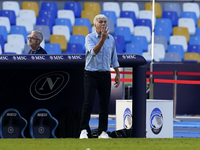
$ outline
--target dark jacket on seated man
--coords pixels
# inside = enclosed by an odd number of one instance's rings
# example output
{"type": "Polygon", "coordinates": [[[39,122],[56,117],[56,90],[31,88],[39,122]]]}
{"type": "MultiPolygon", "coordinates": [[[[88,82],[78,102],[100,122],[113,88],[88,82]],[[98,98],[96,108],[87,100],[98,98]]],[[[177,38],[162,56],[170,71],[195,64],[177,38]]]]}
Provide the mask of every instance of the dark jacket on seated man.
{"type": "Polygon", "coordinates": [[[47,54],[47,53],[42,47],[38,47],[39,48],[35,51],[31,51],[33,50],[31,49],[28,54],[47,54]]]}

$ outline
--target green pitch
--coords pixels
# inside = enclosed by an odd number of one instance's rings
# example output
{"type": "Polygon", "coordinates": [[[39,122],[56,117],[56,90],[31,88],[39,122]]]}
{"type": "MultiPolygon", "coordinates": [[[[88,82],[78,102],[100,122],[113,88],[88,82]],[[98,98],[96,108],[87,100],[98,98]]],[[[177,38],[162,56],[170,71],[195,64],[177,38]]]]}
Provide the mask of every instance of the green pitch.
{"type": "Polygon", "coordinates": [[[65,139],[59,138],[57,139],[0,139],[0,150],[199,150],[200,148],[200,139],[198,138],[183,138],[161,139],[139,138],[135,138],[113,139],[75,139],[67,138],[65,139]]]}

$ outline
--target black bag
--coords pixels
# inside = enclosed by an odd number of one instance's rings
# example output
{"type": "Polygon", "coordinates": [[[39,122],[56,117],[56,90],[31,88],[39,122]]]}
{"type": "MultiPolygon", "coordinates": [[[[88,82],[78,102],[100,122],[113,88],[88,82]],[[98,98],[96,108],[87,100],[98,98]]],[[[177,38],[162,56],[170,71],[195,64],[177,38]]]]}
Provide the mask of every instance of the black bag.
{"type": "Polygon", "coordinates": [[[117,130],[109,133],[108,131],[108,135],[112,138],[130,138],[134,136],[132,134],[133,130],[131,129],[120,129],[122,130],[117,130]]]}

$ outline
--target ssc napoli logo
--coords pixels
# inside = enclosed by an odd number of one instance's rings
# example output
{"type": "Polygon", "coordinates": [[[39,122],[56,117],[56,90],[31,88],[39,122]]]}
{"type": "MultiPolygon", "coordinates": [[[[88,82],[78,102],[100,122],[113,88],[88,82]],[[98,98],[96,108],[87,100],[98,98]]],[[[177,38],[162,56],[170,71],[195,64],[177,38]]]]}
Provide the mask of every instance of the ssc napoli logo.
{"type": "Polygon", "coordinates": [[[150,120],[150,127],[151,129],[154,134],[159,134],[162,129],[163,123],[163,116],[161,110],[158,108],[154,108],[152,112],[151,111],[150,120]]]}
{"type": "Polygon", "coordinates": [[[127,129],[133,128],[132,127],[132,117],[131,110],[128,108],[126,108],[124,112],[123,119],[123,127],[127,129]]]}

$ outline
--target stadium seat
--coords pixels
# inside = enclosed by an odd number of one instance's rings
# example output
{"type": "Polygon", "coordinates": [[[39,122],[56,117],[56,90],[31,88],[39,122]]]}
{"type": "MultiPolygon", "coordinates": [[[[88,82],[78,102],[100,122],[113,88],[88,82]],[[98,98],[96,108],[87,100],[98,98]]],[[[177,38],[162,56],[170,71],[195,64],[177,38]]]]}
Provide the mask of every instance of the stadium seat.
{"type": "MultiPolygon", "coordinates": [[[[152,11],[146,10],[140,10],[139,13],[139,19],[150,19],[152,22],[152,11]]],[[[156,22],[156,18],[154,15],[154,20],[153,24],[154,22],[154,27],[156,22]]]]}
{"type": "Polygon", "coordinates": [[[83,48],[84,51],[85,49],[85,36],[83,35],[72,35],[71,34],[69,43],[74,44],[81,44],[83,48]]]}
{"type": "Polygon", "coordinates": [[[192,52],[199,53],[200,55],[200,45],[188,45],[187,53],[188,52],[192,52]]]}
{"type": "Polygon", "coordinates": [[[93,11],[89,10],[82,10],[81,13],[81,18],[86,18],[90,20],[90,22],[91,26],[95,24],[93,22],[95,15],[95,13],[93,11]]]}
{"type": "MultiPolygon", "coordinates": [[[[31,19],[23,18],[18,17],[16,20],[16,26],[24,26],[26,28],[27,34],[29,34],[33,31],[34,27],[33,22],[32,24],[31,19]]],[[[12,29],[12,26],[11,27],[12,29]]]]}
{"type": "Polygon", "coordinates": [[[19,34],[23,35],[25,42],[27,42],[27,31],[25,26],[20,26],[22,25],[18,26],[19,25],[15,26],[11,26],[11,29],[10,34],[19,34]]]}
{"type": "Polygon", "coordinates": [[[140,17],[139,16],[139,6],[137,2],[122,2],[122,11],[134,11],[136,18],[140,17]]]}
{"type": "Polygon", "coordinates": [[[8,34],[10,33],[10,22],[8,18],[6,17],[0,17],[0,26],[5,26],[8,34]]]}
{"type": "Polygon", "coordinates": [[[46,18],[38,17],[36,21],[36,25],[41,25],[50,27],[49,28],[51,34],[52,32],[53,24],[51,19],[50,18],[46,18]]]}
{"type": "Polygon", "coordinates": [[[14,10],[0,10],[0,16],[3,17],[8,17],[11,25],[15,25],[16,23],[16,16],[14,10]]]}
{"type": "Polygon", "coordinates": [[[168,45],[168,44],[167,40],[165,36],[154,36],[154,43],[157,44],[163,44],[165,49],[165,51],[167,51],[168,45]]]}
{"type": "Polygon", "coordinates": [[[134,24],[132,19],[130,18],[118,18],[117,21],[116,27],[128,27],[130,29],[131,35],[134,35],[134,24]]]}
{"type": "Polygon", "coordinates": [[[128,27],[117,27],[116,26],[114,35],[119,35],[124,36],[124,39],[126,43],[131,42],[131,35],[130,28],[128,27]]]}
{"type": "Polygon", "coordinates": [[[47,109],[38,109],[31,115],[30,120],[30,124],[29,128],[30,130],[30,134],[32,138],[58,138],[55,135],[55,131],[59,123],[58,123],[57,119],[55,119],[47,109]]]}
{"type": "Polygon", "coordinates": [[[143,52],[147,52],[148,48],[148,44],[147,39],[145,36],[132,36],[131,39],[131,43],[135,44],[139,44],[142,48],[143,52]]]}
{"type": "Polygon", "coordinates": [[[170,2],[166,2],[165,4],[164,2],[164,11],[175,11],[180,19],[181,13],[181,8],[180,4],[175,2],[176,3],[172,2],[174,3],[170,2]]]}
{"type": "Polygon", "coordinates": [[[143,51],[141,46],[138,44],[128,43],[127,42],[126,47],[125,53],[130,54],[137,54],[142,56],[143,51]]]}
{"type": "Polygon", "coordinates": [[[178,24],[178,16],[177,12],[173,11],[163,11],[162,16],[162,18],[167,18],[171,20],[173,26],[177,26],[178,24]]]}
{"type": "Polygon", "coordinates": [[[137,19],[135,15],[135,12],[131,11],[121,11],[120,14],[120,18],[131,18],[133,21],[134,26],[136,23],[136,19],[137,19]]]}
{"type": "Polygon", "coordinates": [[[183,3],[183,11],[190,12],[195,12],[196,13],[196,17],[199,18],[200,14],[199,4],[197,3],[192,3],[186,2],[188,3],[183,3]]]}
{"type": "Polygon", "coordinates": [[[99,2],[84,2],[84,10],[86,10],[93,11],[95,16],[99,14],[100,14],[101,10],[101,8],[99,2]]]}
{"type": "Polygon", "coordinates": [[[23,1],[22,4],[22,9],[34,10],[36,17],[38,17],[39,9],[38,3],[37,2],[29,1],[23,1]]]}
{"type": "Polygon", "coordinates": [[[180,54],[175,52],[169,52],[165,53],[165,56],[163,60],[161,61],[168,62],[181,62],[182,60],[180,54]]]}
{"type": "Polygon", "coordinates": [[[5,43],[4,48],[4,55],[5,53],[18,54],[22,54],[22,50],[20,44],[14,43],[15,44],[9,43],[5,43]]]}
{"type": "Polygon", "coordinates": [[[195,53],[187,52],[184,54],[184,61],[191,61],[194,62],[192,61],[199,62],[200,62],[200,57],[199,53],[195,53]]]}
{"type": "Polygon", "coordinates": [[[18,111],[18,110],[11,108],[10,109],[6,109],[1,115],[0,120],[1,120],[0,125],[0,137],[3,138],[25,138],[24,133],[24,131],[27,125],[27,121],[22,117],[18,111]]]}
{"type": "Polygon", "coordinates": [[[82,35],[87,36],[89,33],[89,31],[87,27],[85,26],[73,26],[72,33],[72,35],[82,35]]]}
{"type": "Polygon", "coordinates": [[[80,18],[81,16],[81,10],[82,12],[81,6],[79,2],[69,1],[70,2],[65,2],[64,7],[65,10],[72,10],[74,12],[75,18],[80,18]]]}
{"type": "Polygon", "coordinates": [[[72,26],[74,26],[75,20],[74,12],[71,10],[58,10],[57,14],[57,18],[66,18],[70,19],[72,26]]]}
{"type": "Polygon", "coordinates": [[[60,44],[60,45],[62,52],[66,51],[67,49],[67,43],[66,39],[64,35],[50,35],[50,43],[55,43],[60,44]]]}
{"type": "MultiPolygon", "coordinates": [[[[143,52],[142,56],[144,57],[147,62],[151,62],[152,61],[152,57],[150,53],[148,52],[143,52]]],[[[156,61],[159,61],[159,57],[158,59],[156,55],[156,59],[154,56],[154,60],[156,61]]]]}
{"type": "Polygon", "coordinates": [[[187,41],[187,43],[189,43],[190,35],[187,27],[174,27],[173,30],[173,35],[178,35],[185,36],[187,41]]]}
{"type": "Polygon", "coordinates": [[[157,36],[165,36],[166,39],[169,44],[170,35],[171,35],[169,30],[167,29],[169,28],[161,27],[155,27],[154,35],[157,36]]]}
{"type": "Polygon", "coordinates": [[[57,16],[58,6],[57,8],[57,3],[52,1],[51,2],[49,1],[45,1],[41,2],[41,9],[39,10],[43,10],[50,11],[53,13],[51,14],[55,16],[52,17],[56,18],[57,16]]]}
{"type": "Polygon", "coordinates": [[[53,30],[52,34],[55,35],[64,35],[68,44],[69,40],[70,40],[70,32],[68,26],[55,25],[54,27],[53,25],[53,30]]]}
{"type": "Polygon", "coordinates": [[[0,54],[4,53],[3,52],[2,48],[1,47],[1,43],[0,46],[0,54]]]}
{"type": "Polygon", "coordinates": [[[46,50],[47,54],[62,54],[62,50],[61,49],[60,44],[54,43],[46,43],[44,49],[46,50]]]}
{"type": "MultiPolygon", "coordinates": [[[[39,16],[37,17],[45,18],[49,18],[52,22],[53,26],[55,23],[55,17],[56,19],[54,12],[55,11],[47,10],[40,10],[39,12],[39,16]]],[[[57,15],[57,14],[56,13],[56,15],[57,15]]]]}
{"type": "Polygon", "coordinates": [[[159,27],[164,28],[165,28],[165,31],[167,28],[167,31],[168,29],[171,36],[173,29],[171,20],[167,18],[159,18],[161,19],[156,19],[156,23],[155,28],[159,27]]]}
{"type": "Polygon", "coordinates": [[[134,29],[134,36],[145,36],[147,40],[148,43],[152,42],[151,41],[151,35],[150,28],[145,26],[136,26],[134,29]]]}
{"type": "Polygon", "coordinates": [[[56,18],[55,21],[55,25],[61,25],[68,26],[69,30],[70,30],[70,34],[72,34],[72,25],[70,19],[66,18],[56,18]]]}
{"type": "Polygon", "coordinates": [[[40,44],[40,45],[44,50],[45,44],[44,38],[40,44]]]}
{"type": "Polygon", "coordinates": [[[112,19],[115,26],[116,26],[117,19],[116,14],[114,11],[101,11],[101,14],[104,14],[108,19],[112,19]]]}
{"type": "Polygon", "coordinates": [[[123,54],[125,51],[122,46],[123,45],[118,44],[120,43],[115,43],[116,51],[117,54],[123,54]]]}
{"type": "MultiPolygon", "coordinates": [[[[12,44],[19,44],[20,45],[20,49],[19,49],[22,54],[23,49],[24,51],[25,43],[24,36],[20,34],[9,34],[7,37],[7,43],[12,44]]],[[[16,50],[18,51],[17,47],[16,50]]],[[[4,50],[5,52],[5,49],[4,50]]]]}
{"type": "Polygon", "coordinates": [[[3,37],[5,42],[7,42],[7,35],[8,35],[7,31],[6,26],[4,26],[0,25],[0,33],[3,37]]]}
{"type": "Polygon", "coordinates": [[[22,18],[26,19],[30,19],[30,20],[33,24],[34,26],[36,23],[36,16],[34,11],[32,10],[27,10],[23,9],[25,10],[21,9],[19,12],[19,17],[22,18]]]}
{"type": "MultiPolygon", "coordinates": [[[[155,5],[155,12],[156,18],[162,18],[162,9],[161,4],[156,2],[155,5]]],[[[152,3],[150,2],[146,2],[145,5],[145,10],[151,10],[152,12],[152,3]]]]}
{"type": "Polygon", "coordinates": [[[168,47],[167,52],[170,53],[179,53],[181,59],[183,60],[184,58],[184,53],[185,53],[182,45],[168,45],[168,47]]]}
{"type": "Polygon", "coordinates": [[[151,33],[152,31],[152,23],[150,19],[137,19],[136,24],[136,26],[145,26],[149,27],[151,33]]]}
{"type": "MultiPolygon", "coordinates": [[[[163,60],[165,56],[165,52],[166,54],[165,49],[163,44],[154,44],[154,56],[159,59],[159,61],[163,60]]],[[[148,51],[151,55],[152,53],[152,49],[151,51],[152,46],[150,43],[148,46],[148,51]]]]}
{"type": "Polygon", "coordinates": [[[3,35],[0,34],[0,42],[1,52],[1,54],[4,48],[5,41],[3,35]]]}
{"type": "Polygon", "coordinates": [[[34,25],[34,30],[38,30],[38,31],[42,32],[44,41],[48,43],[50,40],[50,31],[49,26],[45,25],[36,25],[35,27],[34,25]]]}
{"type": "Polygon", "coordinates": [[[72,54],[85,54],[85,52],[81,44],[76,44],[68,43],[67,50],[67,52],[65,53],[72,54]]]}
{"type": "Polygon", "coordinates": [[[194,20],[195,24],[196,27],[197,25],[197,20],[196,13],[194,12],[181,12],[181,18],[190,18],[194,20]]]}
{"type": "Polygon", "coordinates": [[[188,28],[189,34],[191,35],[195,35],[196,29],[195,23],[193,19],[187,18],[180,18],[178,21],[178,26],[180,27],[184,27],[188,28]]]}
{"type": "Polygon", "coordinates": [[[120,7],[120,6],[118,2],[103,2],[103,10],[106,11],[114,11],[116,13],[116,17],[119,18],[120,14],[120,10],[121,12],[120,7]]]}
{"type": "Polygon", "coordinates": [[[172,45],[182,45],[185,53],[187,51],[187,47],[188,47],[187,41],[185,36],[173,35],[174,36],[170,36],[170,40],[169,44],[172,45]]]}
{"type": "MultiPolygon", "coordinates": [[[[115,26],[112,19],[108,19],[107,24],[108,29],[109,27],[110,34],[112,34],[113,35],[115,30],[115,26]]],[[[91,28],[91,30],[92,30],[92,29],[91,28]]]]}
{"type": "Polygon", "coordinates": [[[189,45],[200,45],[200,36],[191,36],[189,40],[189,45]]]}
{"type": "Polygon", "coordinates": [[[200,36],[200,27],[196,27],[196,31],[195,35],[198,36],[200,36]]]}
{"type": "Polygon", "coordinates": [[[120,44],[123,52],[125,51],[126,47],[126,43],[124,37],[125,36],[119,35],[114,35],[113,38],[115,39],[115,43],[116,43],[120,44]]]}
{"type": "Polygon", "coordinates": [[[19,3],[18,1],[3,1],[2,4],[2,10],[14,10],[15,12],[16,17],[20,16],[19,15],[20,8],[19,3]]]}
{"type": "Polygon", "coordinates": [[[74,26],[84,26],[88,27],[89,32],[91,32],[91,27],[92,29],[90,21],[88,18],[75,18],[75,22],[74,26]]]}

